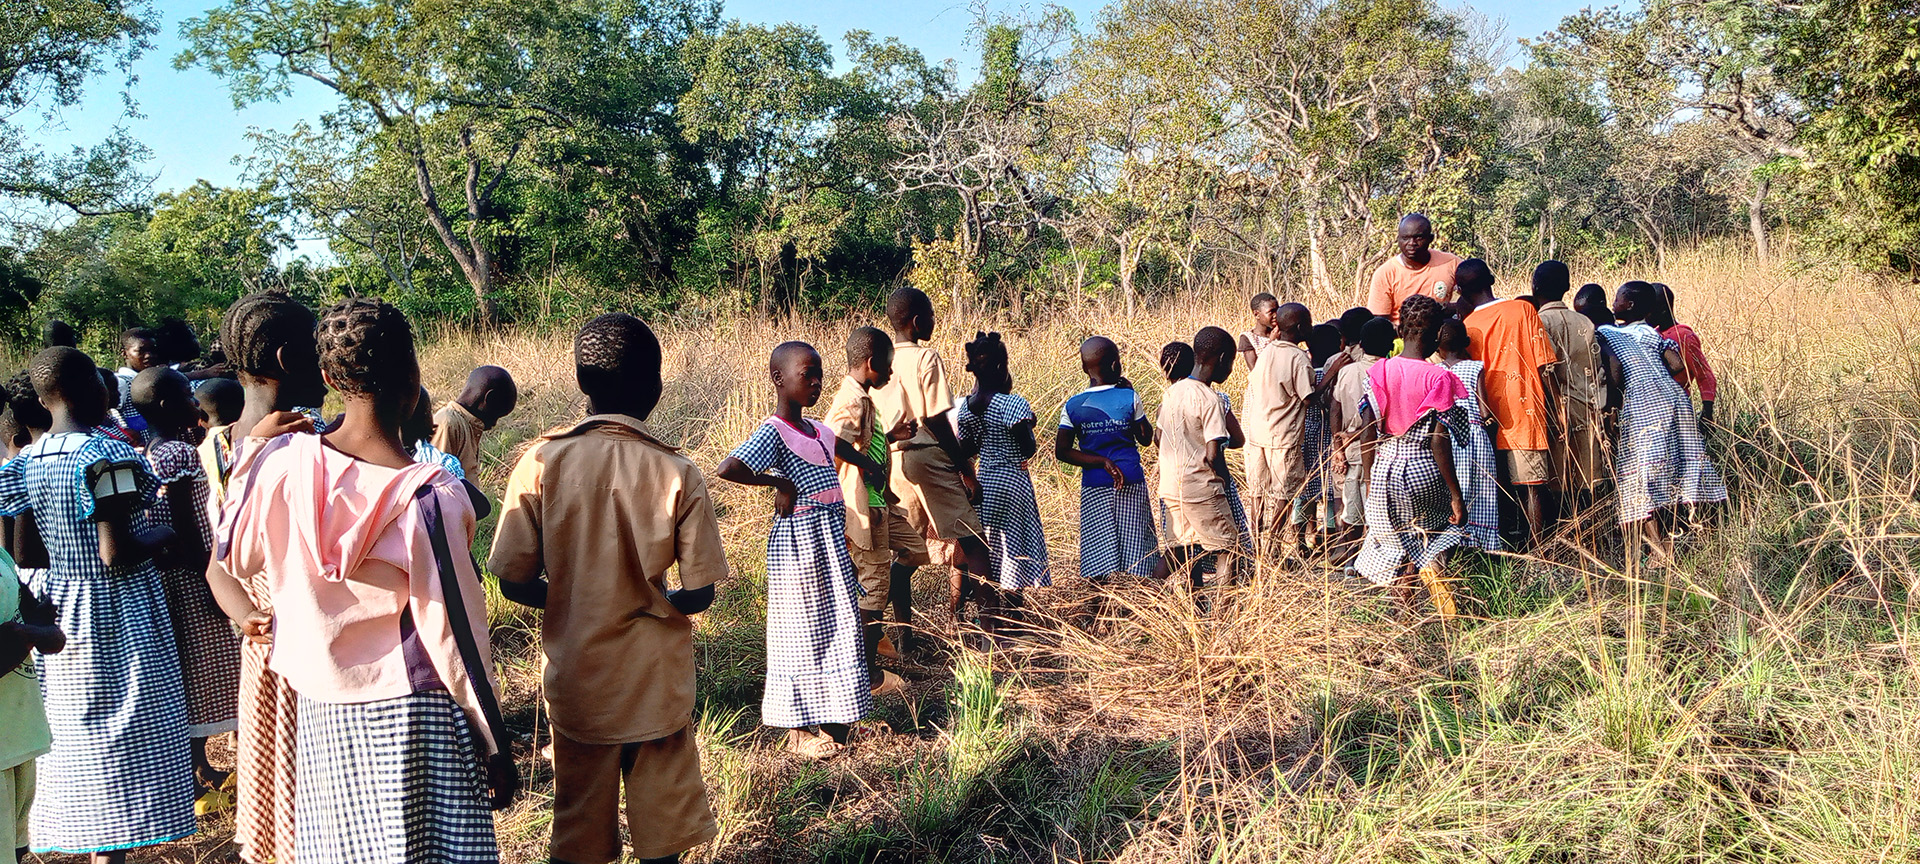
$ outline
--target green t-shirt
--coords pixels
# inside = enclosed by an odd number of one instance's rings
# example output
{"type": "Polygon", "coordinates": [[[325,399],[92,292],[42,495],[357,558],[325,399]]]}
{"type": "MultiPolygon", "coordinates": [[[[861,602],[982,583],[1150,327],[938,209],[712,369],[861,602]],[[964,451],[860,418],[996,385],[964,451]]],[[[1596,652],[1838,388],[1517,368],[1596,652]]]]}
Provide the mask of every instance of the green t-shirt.
{"type": "MultiPolygon", "coordinates": [[[[0,676],[0,770],[10,769],[47,752],[50,747],[50,732],[45,716],[35,662],[31,654],[19,668],[0,676]]],[[[20,621],[19,596],[20,579],[14,563],[4,550],[0,550],[0,622],[20,621]]]]}
{"type": "MultiPolygon", "coordinates": [[[[886,437],[877,427],[870,437],[865,453],[884,469],[890,469],[890,453],[886,437]]],[[[885,507],[886,482],[880,484],[867,484],[868,502],[870,507],[885,507]]]]}

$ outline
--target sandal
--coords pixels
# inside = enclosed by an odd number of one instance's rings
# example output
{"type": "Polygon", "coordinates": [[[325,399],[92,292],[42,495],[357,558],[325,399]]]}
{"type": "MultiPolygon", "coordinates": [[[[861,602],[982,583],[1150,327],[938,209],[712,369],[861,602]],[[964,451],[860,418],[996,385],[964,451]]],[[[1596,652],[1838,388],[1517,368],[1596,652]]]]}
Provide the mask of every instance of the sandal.
{"type": "Polygon", "coordinates": [[[831,736],[824,733],[807,733],[800,730],[789,730],[785,747],[788,752],[813,760],[826,760],[838,755],[845,750],[845,746],[833,740],[831,736]]]}
{"type": "Polygon", "coordinates": [[[891,671],[882,670],[882,681],[877,685],[873,686],[871,693],[872,697],[877,698],[894,695],[904,695],[906,691],[906,686],[903,679],[891,671]]]}

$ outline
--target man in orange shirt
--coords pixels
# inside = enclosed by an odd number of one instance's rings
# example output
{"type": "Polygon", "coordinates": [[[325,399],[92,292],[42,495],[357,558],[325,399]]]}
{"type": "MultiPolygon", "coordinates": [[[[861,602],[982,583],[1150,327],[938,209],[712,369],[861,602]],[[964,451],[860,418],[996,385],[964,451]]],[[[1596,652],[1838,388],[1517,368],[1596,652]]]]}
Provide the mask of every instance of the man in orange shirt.
{"type": "Polygon", "coordinates": [[[1550,458],[1551,408],[1557,398],[1551,371],[1560,358],[1533,304],[1515,299],[1502,300],[1493,295],[1494,275],[1483,259],[1466,259],[1457,266],[1458,308],[1470,337],[1470,355],[1483,363],[1484,400],[1498,425],[1492,441],[1510,481],[1523,498],[1530,541],[1539,539],[1546,526],[1545,487],[1552,475],[1550,458]]]}
{"type": "Polygon", "coordinates": [[[1430,220],[1422,214],[1414,213],[1403,217],[1398,224],[1397,243],[1399,254],[1381,265],[1373,274],[1367,307],[1376,315],[1387,317],[1397,322],[1399,306],[1409,297],[1419,294],[1431,296],[1445,304],[1451,301],[1455,289],[1456,269],[1461,260],[1458,256],[1430,248],[1434,236],[1430,220]]]}

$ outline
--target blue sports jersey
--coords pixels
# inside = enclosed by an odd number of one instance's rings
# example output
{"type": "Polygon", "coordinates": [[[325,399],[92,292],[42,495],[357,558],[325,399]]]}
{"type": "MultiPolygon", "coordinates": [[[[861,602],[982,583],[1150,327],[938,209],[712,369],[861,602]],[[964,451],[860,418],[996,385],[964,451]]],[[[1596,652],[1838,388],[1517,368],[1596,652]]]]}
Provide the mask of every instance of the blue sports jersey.
{"type": "MultiPolygon", "coordinates": [[[[1119,467],[1126,483],[1145,483],[1138,450],[1131,432],[1134,422],[1146,416],[1135,391],[1104,385],[1086,390],[1070,398],[1063,407],[1059,425],[1063,429],[1074,429],[1077,439],[1077,449],[1108,458],[1119,467]]],[[[1103,468],[1084,468],[1083,487],[1112,486],[1112,477],[1103,468]]]]}

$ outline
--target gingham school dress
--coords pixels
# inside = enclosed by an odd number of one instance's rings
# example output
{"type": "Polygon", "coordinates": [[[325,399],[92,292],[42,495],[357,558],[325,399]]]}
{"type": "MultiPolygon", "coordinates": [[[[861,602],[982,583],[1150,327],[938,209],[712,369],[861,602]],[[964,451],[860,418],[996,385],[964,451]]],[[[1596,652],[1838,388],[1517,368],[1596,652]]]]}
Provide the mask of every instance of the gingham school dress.
{"type": "MultiPolygon", "coordinates": [[[[1243,553],[1250,553],[1254,547],[1244,503],[1235,481],[1230,472],[1225,481],[1225,493],[1229,503],[1232,516],[1236,526],[1240,547],[1243,553]]],[[[1233,408],[1230,396],[1226,393],[1217,391],[1227,412],[1232,414],[1233,408]]],[[[1210,558],[1207,566],[1211,566],[1210,558]]]]}
{"type": "Polygon", "coordinates": [[[980,514],[999,587],[1009,590],[1051,586],[1047,547],[1031,478],[1010,432],[1013,426],[1036,419],[1028,402],[1015,394],[999,393],[990,397],[985,414],[975,414],[970,399],[959,402],[958,419],[963,438],[979,443],[977,474],[982,490],[980,514]]]}
{"type": "Polygon", "coordinates": [[[1122,571],[1145,577],[1155,571],[1158,560],[1153,501],[1144,473],[1139,470],[1138,453],[1132,437],[1133,421],[1144,416],[1134,390],[1109,387],[1087,390],[1069,399],[1062,409],[1060,428],[1073,430],[1083,451],[1094,452],[1107,442],[1123,442],[1112,453],[1122,456],[1139,476],[1116,490],[1103,470],[1085,469],[1094,478],[1084,481],[1080,492],[1079,539],[1079,575],[1087,580],[1100,579],[1122,571]]]}
{"type": "MultiPolygon", "coordinates": [[[[1467,526],[1450,525],[1449,495],[1431,448],[1430,434],[1437,423],[1455,431],[1468,421],[1458,404],[1444,412],[1428,411],[1403,434],[1378,440],[1365,510],[1367,526],[1366,538],[1353,566],[1377,585],[1390,585],[1406,562],[1423,568],[1437,563],[1446,551],[1471,543],[1467,526]]],[[[1455,443],[1455,453],[1464,449],[1455,443]]]]}
{"type": "Polygon", "coordinates": [[[1725,502],[1728,494],[1721,476],[1706,455],[1693,404],[1685,389],[1668,374],[1660,354],[1678,346],[1644,322],[1622,326],[1601,326],[1596,333],[1619,359],[1625,379],[1615,460],[1619,523],[1626,524],[1650,518],[1659,509],[1679,503],[1725,502]]]}
{"type": "MultiPolygon", "coordinates": [[[[235,730],[237,724],[241,637],[216,602],[205,577],[204,565],[164,569],[161,574],[186,687],[190,736],[200,738],[235,730]]],[[[159,486],[157,502],[148,512],[149,524],[168,524],[172,517],[172,505],[168,498],[169,487],[183,482],[189,491],[189,508],[196,521],[203,546],[211,549],[212,535],[207,512],[208,485],[195,447],[179,440],[161,440],[148,446],[146,458],[159,486]]]]}
{"type": "MultiPolygon", "coordinates": [[[[86,467],[101,459],[141,463],[141,457],[126,443],[87,433],[48,434],[0,468],[0,514],[33,510],[51,564],[30,587],[57,606],[68,644],[61,653],[40,656],[40,681],[53,748],[38,760],[37,797],[29,820],[33,852],[81,854],[127,849],[184,838],[196,831],[186,695],[162,582],[149,561],[128,567],[109,567],[100,558],[86,467]]],[[[151,503],[155,479],[143,468],[137,472],[142,495],[151,503]]]]}
{"type": "Polygon", "coordinates": [[[792,516],[775,516],[767,540],[767,669],[762,705],[762,723],[775,727],[797,728],[824,723],[854,723],[866,715],[871,705],[869,671],[864,658],[863,632],[857,604],[860,590],[845,542],[845,514],[832,452],[835,435],[820,422],[809,419],[804,430],[770,416],[731,455],[755,472],[772,472],[792,480],[798,491],[792,516]]]}
{"type": "Polygon", "coordinates": [[[1453,467],[1467,507],[1469,545],[1488,551],[1497,551],[1500,547],[1496,454],[1483,422],[1479,401],[1484,363],[1476,360],[1465,360],[1444,368],[1453,373],[1467,389],[1469,396],[1455,402],[1466,416],[1465,428],[1453,439],[1461,444],[1452,451],[1453,467]]]}
{"type": "MultiPolygon", "coordinates": [[[[1302,448],[1303,460],[1307,468],[1305,484],[1294,500],[1290,520],[1293,525],[1306,525],[1315,504],[1319,506],[1317,517],[1321,526],[1331,531],[1334,517],[1332,497],[1333,488],[1326,483],[1328,464],[1332,451],[1332,430],[1328,429],[1326,411],[1315,402],[1308,405],[1303,422],[1302,448]]],[[[1325,366],[1314,369],[1314,384],[1317,389],[1325,379],[1325,366]]]]}

